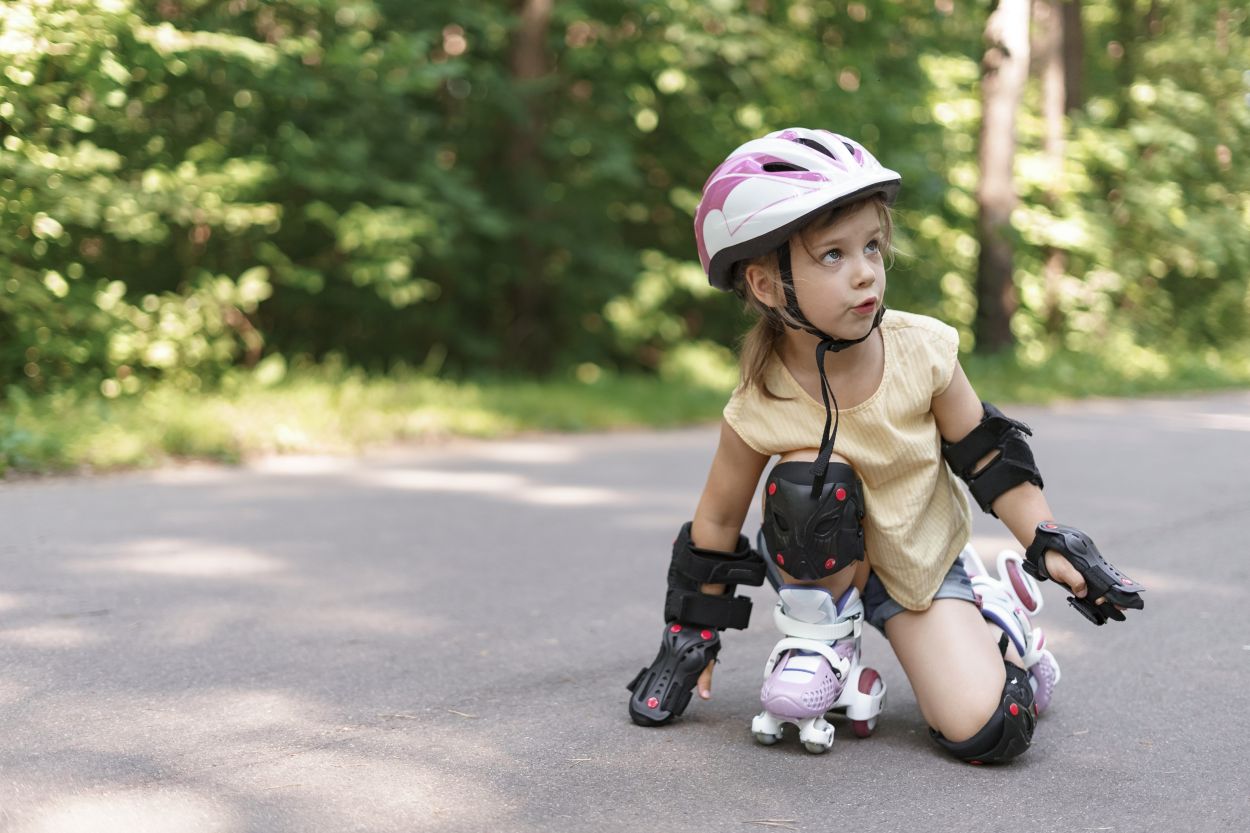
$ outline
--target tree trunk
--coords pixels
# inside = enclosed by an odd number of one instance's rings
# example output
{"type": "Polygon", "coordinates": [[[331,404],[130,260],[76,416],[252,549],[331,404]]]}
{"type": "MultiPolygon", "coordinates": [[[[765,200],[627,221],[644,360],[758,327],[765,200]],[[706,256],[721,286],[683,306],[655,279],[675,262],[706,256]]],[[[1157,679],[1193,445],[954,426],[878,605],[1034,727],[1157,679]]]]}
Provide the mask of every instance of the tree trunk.
{"type": "Polygon", "coordinates": [[[1084,107],[1084,57],[1085,43],[1080,0],[1063,0],[1063,39],[1065,90],[1065,113],[1071,113],[1084,107]]]}
{"type": "MultiPolygon", "coordinates": [[[[1065,121],[1066,87],[1064,11],[1062,0],[1034,0],[1034,53],[1041,80],[1042,108],[1044,123],[1044,151],[1048,169],[1048,186],[1043,198],[1047,207],[1053,211],[1062,199],[1065,150],[1065,121]]],[[[1068,256],[1066,250],[1049,245],[1044,252],[1045,315],[1046,329],[1052,335],[1062,332],[1064,324],[1060,301],[1062,279],[1067,269],[1068,256]]]]}
{"type": "Polygon", "coordinates": [[[1135,64],[1138,34],[1141,24],[1135,0],[1116,0],[1116,15],[1115,30],[1119,47],[1119,53],[1115,71],[1115,76],[1119,87],[1118,96],[1120,106],[1115,122],[1117,128],[1126,127],[1131,118],[1132,112],[1131,88],[1136,76],[1135,64]]]}
{"type": "MultiPolygon", "coordinates": [[[[531,231],[542,226],[538,198],[544,177],[539,144],[546,125],[543,103],[535,92],[527,90],[525,104],[526,118],[506,140],[509,144],[506,156],[508,163],[507,176],[515,189],[516,204],[524,219],[520,238],[515,242],[520,272],[515,275],[511,295],[512,317],[507,327],[506,339],[509,355],[503,359],[505,363],[522,365],[531,370],[546,370],[550,359],[549,333],[543,319],[549,304],[549,289],[543,273],[545,254],[531,236],[531,231]]],[[[551,20],[553,0],[517,0],[520,21],[512,42],[510,68],[514,84],[523,87],[546,76],[551,70],[552,61],[547,49],[547,38],[551,20]]]]}
{"type": "Polygon", "coordinates": [[[1000,0],[992,10],[985,30],[986,50],[982,65],[982,120],[979,149],[981,177],[977,192],[979,210],[978,231],[980,246],[977,279],[976,345],[978,352],[995,352],[1011,346],[1014,342],[1009,322],[1018,304],[1013,281],[1014,248],[1011,238],[1011,215],[1016,203],[1013,174],[1016,139],[1016,113],[1029,70],[1029,37],[1030,5],[1028,0],[1000,0]]]}

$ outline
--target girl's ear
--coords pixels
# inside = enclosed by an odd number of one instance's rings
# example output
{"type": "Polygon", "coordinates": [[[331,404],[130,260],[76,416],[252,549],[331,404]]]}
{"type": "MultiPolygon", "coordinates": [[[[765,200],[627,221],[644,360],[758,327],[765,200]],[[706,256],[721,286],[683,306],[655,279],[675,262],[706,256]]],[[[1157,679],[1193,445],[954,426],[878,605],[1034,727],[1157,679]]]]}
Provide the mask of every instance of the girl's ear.
{"type": "Polygon", "coordinates": [[[769,307],[784,307],[784,297],[781,291],[778,278],[766,268],[756,262],[747,266],[744,274],[744,278],[748,291],[762,304],[769,307]]]}

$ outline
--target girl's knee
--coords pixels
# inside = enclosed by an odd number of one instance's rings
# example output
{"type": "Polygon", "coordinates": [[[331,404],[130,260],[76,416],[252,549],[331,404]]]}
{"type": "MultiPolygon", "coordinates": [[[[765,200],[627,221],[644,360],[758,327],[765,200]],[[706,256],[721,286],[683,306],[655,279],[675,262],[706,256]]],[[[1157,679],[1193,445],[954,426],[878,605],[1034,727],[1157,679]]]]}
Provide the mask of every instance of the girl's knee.
{"type": "Polygon", "coordinates": [[[1002,697],[1001,682],[992,692],[988,689],[969,692],[959,698],[959,703],[941,711],[936,718],[931,728],[953,743],[961,743],[972,738],[993,720],[1000,708],[1002,697]]]}
{"type": "Polygon", "coordinates": [[[1003,762],[1011,760],[1026,751],[1031,744],[1036,723],[1036,711],[1026,673],[1021,669],[1008,665],[1007,676],[997,703],[990,710],[984,721],[980,722],[979,709],[968,708],[964,713],[962,721],[955,721],[945,727],[935,727],[932,731],[933,739],[955,757],[974,764],[1003,762]]]}

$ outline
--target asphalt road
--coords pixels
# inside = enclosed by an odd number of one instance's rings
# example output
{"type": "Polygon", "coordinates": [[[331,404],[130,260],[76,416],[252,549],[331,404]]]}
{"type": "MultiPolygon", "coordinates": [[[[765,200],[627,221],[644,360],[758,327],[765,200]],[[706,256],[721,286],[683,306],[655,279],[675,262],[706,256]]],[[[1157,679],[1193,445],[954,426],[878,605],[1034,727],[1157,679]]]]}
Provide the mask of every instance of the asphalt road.
{"type": "MultiPolygon", "coordinates": [[[[1009,766],[973,768],[950,760],[930,743],[904,676],[883,638],[869,633],[864,652],[890,686],[890,702],[875,736],[862,741],[841,730],[830,754],[810,756],[791,738],[768,749],[749,736],[765,659],[777,637],[770,622],[771,589],[751,588],[758,609],[750,631],[728,633],[712,701],[696,704],[672,727],[642,730],[627,720],[625,684],[658,648],[668,544],[696,502],[714,446],[715,429],[534,438],[390,450],[360,459],[278,458],[237,469],[196,466],[136,474],[0,484],[0,830],[16,833],[187,833],[347,831],[895,831],[1223,831],[1244,829],[1250,802],[1248,696],[1250,689],[1250,615],[1246,533],[1250,511],[1250,393],[1188,399],[1097,402],[1010,411],[1035,427],[1035,447],[1057,516],[1090,531],[1108,557],[1148,587],[1145,612],[1097,629],[1070,610],[1052,583],[1040,618],[1065,674],[1028,754],[1009,766]]],[[[977,517],[975,544],[988,556],[1007,543],[1005,530],[990,517],[977,517]]]]}

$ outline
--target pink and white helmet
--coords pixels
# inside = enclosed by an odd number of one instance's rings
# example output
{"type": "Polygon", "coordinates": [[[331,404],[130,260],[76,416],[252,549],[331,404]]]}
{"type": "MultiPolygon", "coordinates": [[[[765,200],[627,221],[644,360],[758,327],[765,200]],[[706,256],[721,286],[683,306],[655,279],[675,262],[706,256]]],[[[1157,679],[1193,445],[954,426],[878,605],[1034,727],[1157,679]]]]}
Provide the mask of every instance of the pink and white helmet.
{"type": "Polygon", "coordinates": [[[712,286],[725,290],[732,289],[734,263],[772,252],[817,214],[880,191],[889,205],[896,199],[902,176],[882,166],[873,155],[852,139],[827,131],[793,127],[770,134],[737,147],[709,177],[696,210],[695,230],[701,264],[712,286]]]}

